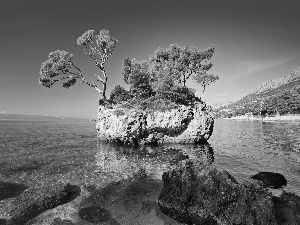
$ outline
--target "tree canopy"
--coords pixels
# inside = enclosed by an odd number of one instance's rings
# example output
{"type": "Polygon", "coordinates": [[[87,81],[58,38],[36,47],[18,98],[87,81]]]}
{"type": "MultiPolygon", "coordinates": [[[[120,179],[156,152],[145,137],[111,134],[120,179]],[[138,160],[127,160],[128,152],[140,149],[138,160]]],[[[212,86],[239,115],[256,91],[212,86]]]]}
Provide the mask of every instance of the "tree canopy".
{"type": "Polygon", "coordinates": [[[176,44],[172,44],[167,48],[158,48],[155,52],[153,56],[150,56],[150,61],[153,65],[152,74],[154,75],[154,79],[158,79],[157,75],[160,70],[168,71],[174,80],[179,84],[186,86],[186,82],[192,75],[192,77],[196,83],[202,85],[204,90],[206,86],[214,82],[220,78],[216,75],[206,73],[212,68],[213,64],[209,61],[213,55],[215,48],[214,46],[203,51],[200,51],[195,48],[190,49],[189,44],[183,47],[176,44]]]}
{"type": "MultiPolygon", "coordinates": [[[[207,86],[219,79],[217,75],[207,73],[213,66],[210,60],[213,55],[215,48],[214,46],[202,51],[197,50],[197,48],[190,48],[188,44],[182,48],[176,44],[172,44],[167,48],[158,48],[155,52],[149,59],[152,66],[150,69],[146,60],[138,61],[134,58],[132,59],[126,58],[122,65],[122,73],[124,82],[130,85],[129,92],[119,85],[115,86],[110,96],[111,101],[117,103],[126,101],[131,102],[135,102],[146,107],[150,104],[155,108],[157,102],[162,110],[167,104],[169,108],[179,104],[189,105],[196,101],[195,90],[185,86],[187,81],[191,76],[193,81],[202,86],[204,91],[207,86]]],[[[101,30],[99,34],[95,35],[93,30],[88,30],[77,39],[77,44],[83,47],[84,53],[91,58],[102,73],[102,76],[95,74],[96,80],[102,84],[102,88],[99,88],[97,84],[87,81],[78,67],[74,65],[74,55],[65,51],[59,50],[50,53],[47,60],[41,64],[39,81],[44,87],[51,88],[57,81],[63,81],[63,87],[68,88],[76,84],[76,82],[84,83],[96,90],[102,98],[101,102],[106,102],[107,75],[104,64],[118,44],[118,40],[110,36],[108,30],[101,30]]]]}
{"type": "Polygon", "coordinates": [[[83,75],[80,69],[74,65],[73,61],[74,55],[67,52],[59,50],[50,53],[47,60],[41,64],[39,82],[41,84],[45,87],[49,88],[57,82],[59,81],[63,81],[63,87],[68,88],[72,86],[76,83],[77,79],[79,79],[81,83],[84,83],[93,88],[98,92],[103,99],[107,99],[106,98],[107,74],[104,67],[104,63],[109,57],[112,53],[118,43],[118,40],[110,36],[108,30],[101,30],[99,35],[94,35],[94,30],[88,30],[82,35],[77,39],[77,44],[84,47],[84,53],[88,55],[95,63],[97,67],[102,71],[103,78],[96,74],[95,75],[100,83],[102,83],[102,89],[99,88],[95,83],[91,83],[86,80],[83,75]],[[97,57],[101,57],[99,61],[97,57]]]}
{"type": "Polygon", "coordinates": [[[147,62],[144,60],[140,62],[135,59],[130,60],[132,59],[126,58],[128,59],[125,59],[122,65],[122,71],[123,79],[125,83],[131,85],[130,91],[133,96],[139,98],[145,98],[150,97],[152,90],[150,78],[150,73],[147,62]]]}

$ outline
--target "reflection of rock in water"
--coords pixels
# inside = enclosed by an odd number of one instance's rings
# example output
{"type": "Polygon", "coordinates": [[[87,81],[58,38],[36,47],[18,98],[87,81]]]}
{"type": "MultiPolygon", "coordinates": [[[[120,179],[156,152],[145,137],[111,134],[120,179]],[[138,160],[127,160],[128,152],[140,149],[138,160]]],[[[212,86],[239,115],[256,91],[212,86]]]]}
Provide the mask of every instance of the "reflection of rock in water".
{"type": "Polygon", "coordinates": [[[207,144],[197,144],[191,145],[187,144],[183,145],[170,145],[170,147],[177,150],[177,151],[181,151],[184,155],[187,155],[189,159],[194,159],[198,161],[200,161],[204,163],[211,164],[214,162],[214,155],[213,148],[209,145],[211,144],[205,143],[207,144]]]}
{"type": "Polygon", "coordinates": [[[96,160],[96,164],[98,168],[97,172],[101,173],[105,177],[115,180],[126,179],[133,176],[142,167],[150,177],[161,180],[162,174],[166,171],[178,164],[178,162],[188,159],[195,159],[202,162],[210,164],[214,162],[214,155],[212,147],[208,144],[184,144],[186,145],[178,144],[171,144],[152,147],[147,146],[143,147],[131,147],[117,144],[105,143],[103,141],[99,140],[97,144],[97,152],[95,156],[96,160]]]}

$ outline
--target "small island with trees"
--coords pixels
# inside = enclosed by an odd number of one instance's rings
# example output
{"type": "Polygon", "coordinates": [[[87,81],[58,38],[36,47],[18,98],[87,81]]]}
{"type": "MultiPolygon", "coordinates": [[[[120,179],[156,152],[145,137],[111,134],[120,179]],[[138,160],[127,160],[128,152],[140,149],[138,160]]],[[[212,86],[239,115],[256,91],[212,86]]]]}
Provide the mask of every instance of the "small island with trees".
{"type": "Polygon", "coordinates": [[[88,30],[77,39],[77,44],[84,48],[84,53],[90,57],[101,71],[102,76],[95,74],[97,80],[102,86],[87,80],[80,69],[73,63],[74,55],[67,52],[59,50],[50,53],[47,60],[41,64],[39,82],[45,87],[50,88],[57,82],[62,81],[65,88],[69,88],[78,82],[83,83],[96,90],[100,96],[99,105],[99,111],[96,125],[99,138],[130,144],[153,144],[173,142],[196,143],[207,141],[213,131],[213,117],[211,108],[195,95],[196,90],[186,86],[187,80],[191,79],[196,83],[202,86],[204,92],[207,86],[218,80],[219,76],[207,72],[214,66],[210,61],[215,51],[214,45],[203,52],[195,48],[190,48],[189,44],[183,47],[173,44],[166,48],[159,47],[149,59],[152,66],[150,68],[146,60],[140,61],[134,59],[124,59],[122,66],[123,81],[131,86],[128,91],[120,85],[115,86],[108,99],[106,94],[108,79],[108,75],[105,69],[104,64],[118,44],[118,40],[110,36],[109,30],[101,30],[99,35],[94,35],[94,30],[88,30]]]}

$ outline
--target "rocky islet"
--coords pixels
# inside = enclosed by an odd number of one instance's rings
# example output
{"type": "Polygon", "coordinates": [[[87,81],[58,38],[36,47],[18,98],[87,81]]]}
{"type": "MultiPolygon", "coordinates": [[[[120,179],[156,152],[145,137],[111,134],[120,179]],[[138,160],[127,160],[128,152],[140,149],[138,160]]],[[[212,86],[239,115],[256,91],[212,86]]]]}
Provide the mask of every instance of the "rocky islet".
{"type": "Polygon", "coordinates": [[[98,109],[98,116],[96,124],[99,139],[107,140],[111,142],[118,142],[126,144],[135,145],[168,144],[166,143],[205,143],[211,137],[213,130],[214,120],[211,107],[205,104],[200,102],[192,106],[177,105],[178,107],[169,111],[163,112],[156,111],[152,113],[130,110],[123,110],[123,113],[115,113],[117,109],[111,107],[111,108],[100,105],[98,109]]]}

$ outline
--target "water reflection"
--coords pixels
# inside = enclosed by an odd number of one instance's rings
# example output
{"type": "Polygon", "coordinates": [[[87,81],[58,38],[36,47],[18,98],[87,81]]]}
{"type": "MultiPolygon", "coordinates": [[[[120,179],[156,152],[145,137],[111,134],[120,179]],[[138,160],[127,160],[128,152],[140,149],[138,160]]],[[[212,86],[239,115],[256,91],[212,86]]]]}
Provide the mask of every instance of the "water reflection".
{"type": "Polygon", "coordinates": [[[214,163],[214,152],[212,148],[209,144],[187,145],[177,144],[173,144],[158,146],[131,147],[118,144],[112,144],[99,140],[97,143],[97,151],[95,157],[96,172],[104,183],[96,188],[81,204],[85,206],[91,204],[105,207],[111,214],[113,218],[116,218],[119,224],[149,224],[164,225],[168,224],[181,225],[181,223],[177,222],[160,212],[157,202],[157,200],[162,188],[162,177],[163,173],[175,167],[180,161],[188,159],[195,159],[204,163],[214,163]]]}
{"type": "Polygon", "coordinates": [[[108,144],[100,139],[97,143],[97,152],[95,156],[96,160],[97,172],[102,176],[110,180],[115,180],[126,179],[131,177],[141,169],[145,171],[147,175],[153,179],[161,180],[162,174],[166,171],[177,165],[179,161],[187,159],[195,159],[202,162],[211,164],[214,160],[214,152],[212,147],[208,144],[199,144],[195,145],[187,144],[184,145],[180,144],[173,144],[158,146],[131,147],[118,144],[108,144]]]}

